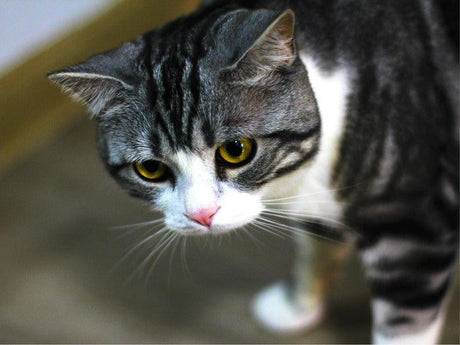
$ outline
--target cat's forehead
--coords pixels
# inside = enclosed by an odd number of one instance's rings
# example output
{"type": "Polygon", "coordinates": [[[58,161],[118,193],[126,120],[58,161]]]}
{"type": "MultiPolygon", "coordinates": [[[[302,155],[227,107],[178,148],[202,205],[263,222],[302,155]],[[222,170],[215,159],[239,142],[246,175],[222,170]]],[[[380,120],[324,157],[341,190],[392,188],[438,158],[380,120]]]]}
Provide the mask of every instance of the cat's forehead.
{"type": "Polygon", "coordinates": [[[140,38],[144,43],[148,57],[152,59],[152,63],[157,63],[162,60],[169,60],[181,64],[181,59],[188,61],[193,65],[200,65],[200,68],[212,71],[230,66],[248,50],[276,17],[280,13],[269,10],[251,10],[238,8],[230,3],[218,10],[210,8],[180,18],[160,28],[145,34],[140,38]]]}

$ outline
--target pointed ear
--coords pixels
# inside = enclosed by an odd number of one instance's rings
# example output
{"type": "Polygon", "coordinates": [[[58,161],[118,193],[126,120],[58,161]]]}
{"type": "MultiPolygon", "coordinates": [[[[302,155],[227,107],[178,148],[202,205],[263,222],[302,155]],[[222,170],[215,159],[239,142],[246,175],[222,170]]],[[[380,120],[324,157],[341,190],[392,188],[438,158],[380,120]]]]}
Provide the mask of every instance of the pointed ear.
{"type": "Polygon", "coordinates": [[[53,72],[48,75],[49,79],[60,87],[66,93],[70,94],[72,98],[85,104],[93,115],[98,116],[100,113],[116,96],[124,91],[132,88],[131,86],[126,84],[120,80],[110,76],[92,73],[82,72],[74,72],[63,70],[61,71],[53,72]]]}
{"type": "Polygon", "coordinates": [[[94,56],[85,62],[62,69],[48,74],[48,78],[62,89],[66,93],[70,94],[72,98],[87,105],[90,111],[94,116],[98,116],[105,109],[118,97],[125,95],[134,88],[133,84],[134,78],[130,75],[134,75],[130,66],[130,60],[126,57],[133,57],[122,53],[128,53],[126,49],[130,44],[126,44],[116,50],[94,56]]]}
{"type": "Polygon", "coordinates": [[[285,11],[272,22],[258,38],[255,42],[243,55],[232,68],[238,76],[238,79],[242,79],[246,82],[257,82],[268,76],[273,72],[281,68],[290,66],[295,61],[296,55],[294,39],[295,16],[293,11],[289,9],[285,11]]]}

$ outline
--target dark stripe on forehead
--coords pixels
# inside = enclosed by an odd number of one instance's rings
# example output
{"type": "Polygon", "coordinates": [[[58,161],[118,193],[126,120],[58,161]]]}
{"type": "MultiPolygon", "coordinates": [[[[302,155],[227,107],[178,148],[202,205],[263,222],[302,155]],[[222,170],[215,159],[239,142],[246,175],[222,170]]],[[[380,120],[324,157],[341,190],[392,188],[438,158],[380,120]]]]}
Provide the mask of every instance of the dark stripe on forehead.
{"type": "MultiPolygon", "coordinates": [[[[188,86],[190,87],[192,96],[192,108],[194,111],[198,111],[200,103],[201,87],[199,67],[198,62],[203,58],[205,54],[205,50],[203,46],[202,38],[206,31],[207,27],[206,25],[202,24],[201,28],[195,32],[195,36],[193,42],[193,46],[191,54],[192,64],[192,69],[190,75],[189,84],[188,86]]],[[[192,129],[192,121],[189,121],[188,125],[190,130],[192,129]]]]}
{"type": "Polygon", "coordinates": [[[190,41],[190,34],[187,30],[181,37],[180,42],[177,48],[177,54],[180,58],[181,63],[180,66],[181,71],[180,75],[178,88],[179,96],[178,107],[181,113],[181,133],[180,144],[183,146],[192,146],[191,135],[189,131],[189,127],[191,128],[189,124],[190,119],[193,118],[192,106],[189,104],[190,100],[185,98],[185,95],[190,93],[188,82],[186,82],[190,79],[191,70],[187,67],[190,62],[188,61],[191,50],[190,41]]]}
{"type": "Polygon", "coordinates": [[[146,87],[147,94],[148,100],[153,107],[155,105],[158,93],[156,85],[154,82],[153,72],[152,51],[151,45],[150,41],[152,40],[152,34],[146,34],[144,37],[144,43],[145,47],[143,57],[144,55],[144,62],[147,70],[148,80],[146,87]]]}
{"type": "Polygon", "coordinates": [[[153,131],[151,131],[151,133],[149,135],[149,141],[152,152],[157,156],[163,156],[163,152],[161,142],[157,132],[153,131]]]}
{"type": "Polygon", "coordinates": [[[146,63],[149,72],[148,95],[153,106],[155,117],[155,125],[164,135],[172,148],[176,149],[180,146],[192,146],[194,124],[198,116],[203,120],[200,128],[203,132],[206,143],[210,146],[214,145],[215,140],[212,120],[210,112],[205,110],[202,102],[203,90],[201,82],[200,62],[206,55],[208,50],[213,48],[210,43],[204,40],[218,27],[227,21],[227,17],[220,21],[219,17],[229,12],[229,7],[217,9],[202,10],[198,17],[194,15],[181,18],[157,31],[145,35],[146,47],[155,45],[156,57],[152,62],[152,51],[147,48],[146,63]]]}
{"type": "Polygon", "coordinates": [[[173,136],[169,130],[168,121],[163,117],[168,111],[164,102],[165,85],[163,84],[162,79],[163,71],[162,67],[165,61],[158,61],[156,62],[161,65],[156,69],[160,75],[157,75],[155,80],[153,82],[157,87],[158,94],[157,101],[154,108],[155,121],[154,124],[155,128],[159,129],[166,137],[170,146],[173,148],[175,147],[175,142],[173,136]]]}
{"type": "Polygon", "coordinates": [[[201,129],[205,139],[205,141],[208,147],[210,147],[210,148],[214,146],[216,141],[214,128],[213,128],[211,124],[211,120],[209,118],[205,118],[207,119],[203,122],[202,127],[201,129]]]}
{"type": "MultiPolygon", "coordinates": [[[[182,133],[181,129],[182,125],[182,104],[183,98],[181,81],[182,77],[182,68],[178,54],[178,50],[176,45],[176,49],[171,49],[169,57],[163,67],[163,83],[165,87],[165,95],[164,100],[169,110],[170,124],[173,130],[175,138],[176,146],[178,146],[181,141],[182,133]]],[[[177,150],[177,147],[173,148],[177,150]]]]}
{"type": "MultiPolygon", "coordinates": [[[[154,114],[154,127],[163,131],[170,145],[174,143],[173,139],[169,133],[168,128],[164,120],[160,115],[161,111],[156,111],[158,101],[160,97],[161,89],[157,83],[154,76],[154,66],[160,63],[161,55],[158,55],[154,62],[152,55],[152,48],[151,46],[154,32],[144,35],[145,47],[144,54],[144,62],[147,70],[148,78],[146,89],[149,104],[151,105],[151,110],[154,114]]],[[[160,44],[160,49],[164,49],[164,44],[160,44]]]]}
{"type": "MultiPolygon", "coordinates": [[[[201,92],[202,92],[199,67],[200,60],[206,56],[207,51],[203,41],[205,37],[216,25],[216,19],[224,13],[229,12],[226,8],[213,12],[207,16],[198,24],[198,28],[194,31],[192,43],[191,60],[192,67],[188,84],[191,91],[192,99],[191,111],[194,113],[189,116],[187,123],[187,141],[190,146],[192,142],[194,115],[201,110],[201,92]]],[[[204,121],[202,128],[202,130],[205,135],[205,139],[208,146],[212,146],[214,144],[215,140],[214,134],[210,123],[205,123],[209,121],[204,121]]]]}

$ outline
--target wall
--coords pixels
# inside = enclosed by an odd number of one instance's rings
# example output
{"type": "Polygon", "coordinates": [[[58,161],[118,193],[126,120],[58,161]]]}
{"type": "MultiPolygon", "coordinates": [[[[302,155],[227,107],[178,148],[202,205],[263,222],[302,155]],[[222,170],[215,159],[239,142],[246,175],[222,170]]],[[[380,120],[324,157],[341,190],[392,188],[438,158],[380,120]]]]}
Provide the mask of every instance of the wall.
{"type": "Polygon", "coordinates": [[[39,0],[1,0],[0,5],[0,75],[4,74],[32,54],[38,49],[50,44],[55,40],[95,17],[115,4],[117,0],[39,0]]]}

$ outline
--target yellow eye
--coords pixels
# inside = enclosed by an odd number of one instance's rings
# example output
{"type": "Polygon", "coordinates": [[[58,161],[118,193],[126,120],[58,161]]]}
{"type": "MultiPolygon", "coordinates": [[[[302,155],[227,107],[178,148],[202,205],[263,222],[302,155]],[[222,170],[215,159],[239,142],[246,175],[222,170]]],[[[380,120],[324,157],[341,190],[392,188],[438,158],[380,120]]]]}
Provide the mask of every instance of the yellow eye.
{"type": "Polygon", "coordinates": [[[167,166],[159,161],[153,160],[149,160],[142,162],[136,162],[134,165],[135,170],[139,175],[145,179],[152,181],[156,181],[157,182],[165,180],[167,178],[167,174],[169,170],[167,166]]]}
{"type": "Polygon", "coordinates": [[[253,157],[254,149],[254,142],[249,139],[244,138],[240,139],[232,140],[228,141],[219,146],[217,150],[218,156],[225,162],[234,165],[240,165],[249,161],[253,157]]]}

